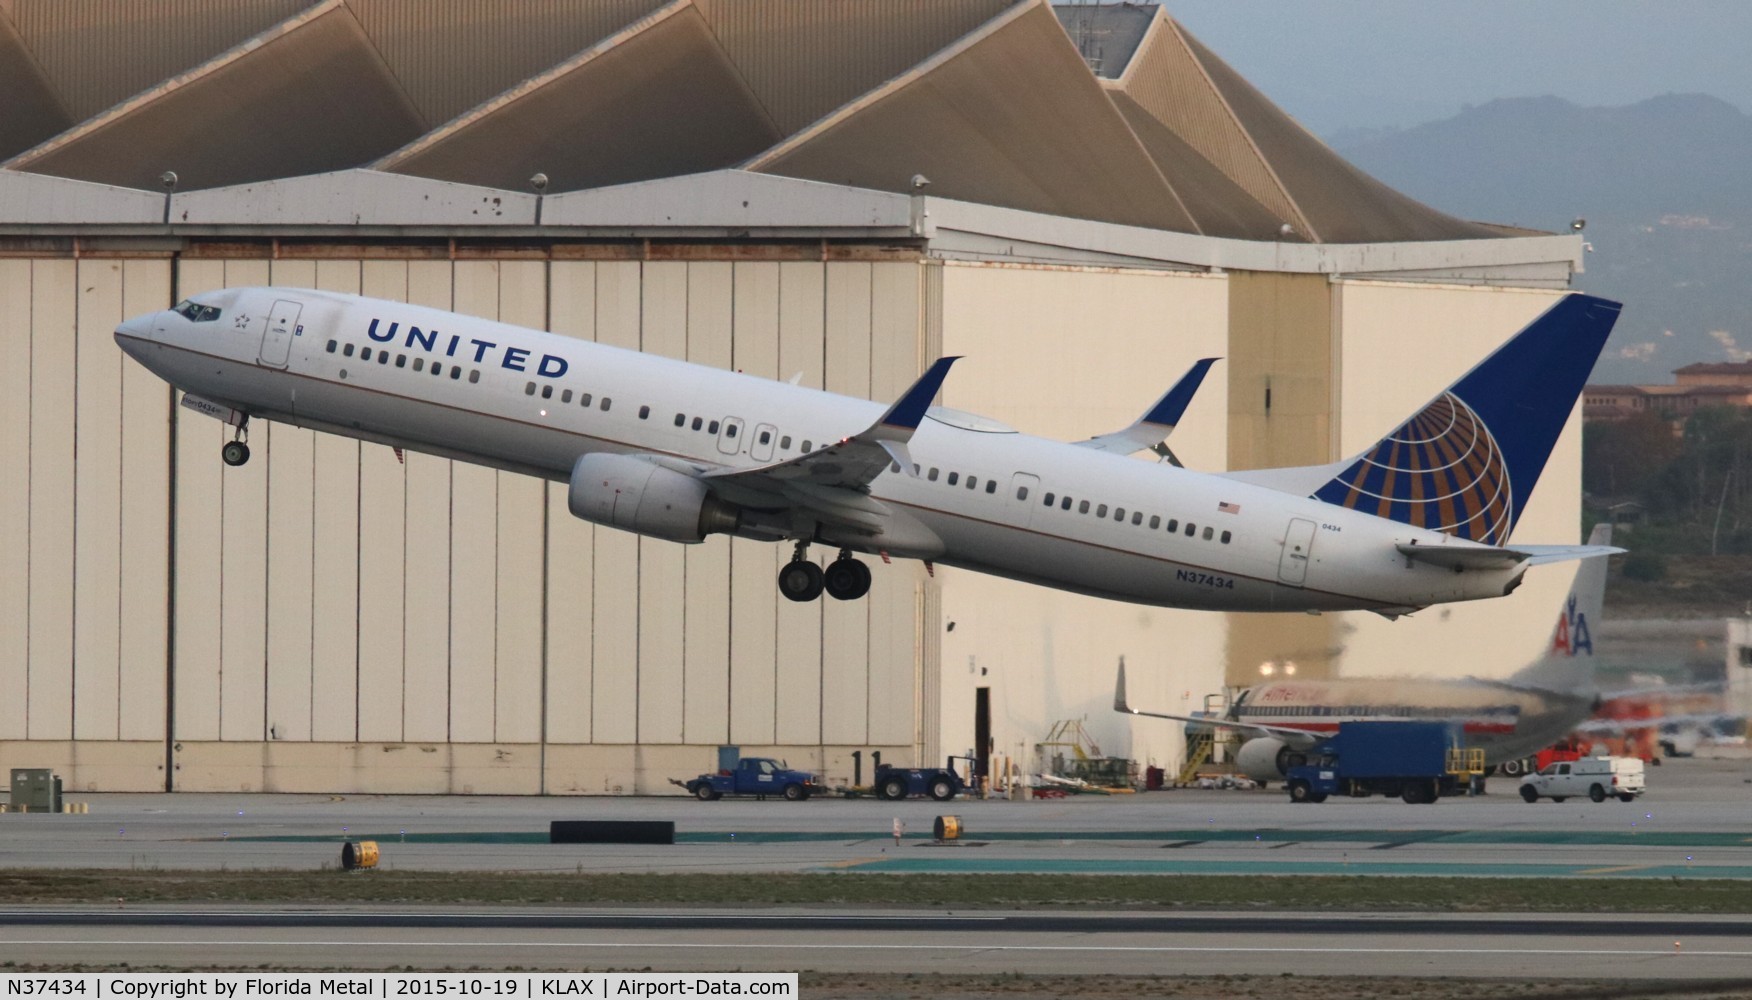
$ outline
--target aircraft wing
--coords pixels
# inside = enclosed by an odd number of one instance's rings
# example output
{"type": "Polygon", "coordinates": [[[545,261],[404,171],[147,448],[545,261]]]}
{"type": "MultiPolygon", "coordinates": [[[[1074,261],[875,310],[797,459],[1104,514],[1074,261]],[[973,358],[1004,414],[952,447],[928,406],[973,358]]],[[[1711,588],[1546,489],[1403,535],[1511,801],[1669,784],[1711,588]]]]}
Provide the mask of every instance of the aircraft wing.
{"type": "Polygon", "coordinates": [[[1330,735],[1295,727],[1266,725],[1205,717],[1143,711],[1129,706],[1126,694],[1124,661],[1122,657],[1118,670],[1113,707],[1116,712],[1170,720],[1253,733],[1279,738],[1300,748],[1313,746],[1330,735]]]}
{"type": "Polygon", "coordinates": [[[957,356],[939,358],[875,423],[862,432],[809,453],[778,462],[750,468],[721,469],[703,474],[702,479],[709,489],[745,505],[770,509],[802,508],[826,520],[879,531],[888,513],[886,506],[868,495],[869,485],[892,463],[898,463],[905,475],[918,475],[906,448],[957,356]]]}
{"type": "MultiPolygon", "coordinates": [[[[1127,455],[1148,449],[1157,449],[1173,431],[1217,357],[1198,360],[1187,373],[1138,420],[1124,429],[1074,443],[1078,446],[1115,454],[1127,455]]],[[[1179,465],[1170,452],[1162,456],[1179,465]]]]}

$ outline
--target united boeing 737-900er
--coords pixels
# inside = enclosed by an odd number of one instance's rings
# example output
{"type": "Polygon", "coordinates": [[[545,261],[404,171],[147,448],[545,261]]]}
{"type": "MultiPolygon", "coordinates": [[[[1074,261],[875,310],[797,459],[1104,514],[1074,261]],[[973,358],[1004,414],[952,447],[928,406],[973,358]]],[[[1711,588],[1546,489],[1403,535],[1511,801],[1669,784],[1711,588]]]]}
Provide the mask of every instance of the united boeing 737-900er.
{"type": "Polygon", "coordinates": [[[685,544],[720,533],[795,545],[795,557],[779,571],[778,588],[789,600],[856,599],[868,592],[872,571],[856,554],[923,560],[1105,598],[1166,607],[1242,611],[1373,611],[1392,616],[1440,603],[1498,597],[1513,591],[1530,565],[1598,552],[1587,546],[1508,545],[1508,539],[1619,313],[1619,304],[1575,293],[1564,298],[1362,455],[1327,466],[1211,474],[1126,457],[1162,442],[1195,386],[1199,368],[1128,429],[1070,444],[1026,435],[989,419],[930,405],[956,358],[939,358],[892,406],[414,305],[304,289],[273,287],[218,290],[120,324],[115,337],[129,355],[184,392],[183,404],[237,428],[222,457],[232,466],[246,462],[248,421],[271,420],[570,484],[569,509],[583,520],[685,544]],[[825,571],[805,556],[811,543],[839,550],[825,571]]]}

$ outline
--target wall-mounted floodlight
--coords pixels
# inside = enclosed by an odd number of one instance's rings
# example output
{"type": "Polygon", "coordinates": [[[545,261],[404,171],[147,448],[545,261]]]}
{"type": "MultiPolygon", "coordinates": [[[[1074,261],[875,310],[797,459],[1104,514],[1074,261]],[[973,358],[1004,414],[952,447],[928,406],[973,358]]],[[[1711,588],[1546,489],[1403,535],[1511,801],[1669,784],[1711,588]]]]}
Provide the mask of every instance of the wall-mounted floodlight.
{"type": "Polygon", "coordinates": [[[159,180],[166,193],[164,201],[162,221],[164,225],[169,226],[171,219],[171,202],[179,180],[178,175],[173,170],[167,170],[160,174],[159,180]]]}

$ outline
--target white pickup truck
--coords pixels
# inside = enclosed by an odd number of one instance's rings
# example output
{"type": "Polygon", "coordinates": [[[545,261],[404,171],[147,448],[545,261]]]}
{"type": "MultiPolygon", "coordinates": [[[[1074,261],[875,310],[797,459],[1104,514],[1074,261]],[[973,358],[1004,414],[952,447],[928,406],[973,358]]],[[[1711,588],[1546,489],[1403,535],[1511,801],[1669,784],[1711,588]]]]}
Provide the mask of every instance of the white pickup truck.
{"type": "Polygon", "coordinates": [[[1553,763],[1525,779],[1518,791],[1525,802],[1532,803],[1544,796],[1560,803],[1570,796],[1587,795],[1593,802],[1601,802],[1611,796],[1626,802],[1632,802],[1645,791],[1644,763],[1640,758],[1599,756],[1553,763]]]}

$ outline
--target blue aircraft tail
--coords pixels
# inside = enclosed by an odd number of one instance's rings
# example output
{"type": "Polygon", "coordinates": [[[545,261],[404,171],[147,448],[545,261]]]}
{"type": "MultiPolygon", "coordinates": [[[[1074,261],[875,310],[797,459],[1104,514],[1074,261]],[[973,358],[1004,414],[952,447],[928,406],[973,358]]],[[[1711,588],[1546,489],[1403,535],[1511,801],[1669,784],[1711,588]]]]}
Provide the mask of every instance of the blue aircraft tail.
{"type": "Polygon", "coordinates": [[[1528,499],[1622,308],[1619,303],[1576,293],[1562,299],[1386,437],[1349,462],[1312,496],[1331,503],[1476,542],[1504,545],[1528,499]]]}

